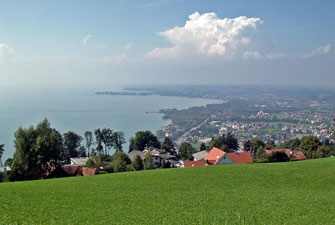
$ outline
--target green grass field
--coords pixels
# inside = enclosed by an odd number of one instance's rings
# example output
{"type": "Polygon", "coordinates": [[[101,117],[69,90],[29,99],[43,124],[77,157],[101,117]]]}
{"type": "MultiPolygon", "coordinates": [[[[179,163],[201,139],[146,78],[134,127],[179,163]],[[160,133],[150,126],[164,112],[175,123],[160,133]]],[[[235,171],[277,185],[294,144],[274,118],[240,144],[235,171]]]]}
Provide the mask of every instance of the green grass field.
{"type": "Polygon", "coordinates": [[[135,172],[120,173],[94,176],[90,177],[79,177],[0,184],[0,224],[268,224],[335,224],[335,158],[329,158],[285,163],[261,164],[227,165],[135,172]]]}

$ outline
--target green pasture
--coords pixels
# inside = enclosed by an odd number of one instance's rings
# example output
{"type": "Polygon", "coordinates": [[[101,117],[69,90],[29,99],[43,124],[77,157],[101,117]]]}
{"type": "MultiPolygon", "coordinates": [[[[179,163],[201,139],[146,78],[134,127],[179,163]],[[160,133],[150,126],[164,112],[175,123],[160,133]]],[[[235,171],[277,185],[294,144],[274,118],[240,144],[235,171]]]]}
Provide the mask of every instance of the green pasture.
{"type": "Polygon", "coordinates": [[[335,158],[328,158],[286,163],[227,165],[173,169],[164,169],[148,171],[119,173],[86,177],[78,177],[33,181],[0,184],[0,224],[156,224],[267,224],[335,224],[335,158]]]}

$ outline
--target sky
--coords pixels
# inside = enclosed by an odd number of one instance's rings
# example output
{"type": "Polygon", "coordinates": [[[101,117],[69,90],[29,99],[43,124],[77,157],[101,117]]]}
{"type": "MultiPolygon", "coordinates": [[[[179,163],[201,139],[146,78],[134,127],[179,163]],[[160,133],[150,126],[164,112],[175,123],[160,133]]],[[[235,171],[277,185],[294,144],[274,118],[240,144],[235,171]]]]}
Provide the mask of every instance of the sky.
{"type": "Polygon", "coordinates": [[[120,84],[270,84],[331,86],[335,81],[335,0],[255,0],[251,1],[233,0],[103,0],[59,0],[55,1],[13,0],[0,0],[0,87],[8,86],[19,87],[25,86],[44,87],[86,87],[90,86],[107,88],[111,85],[120,84]]]}

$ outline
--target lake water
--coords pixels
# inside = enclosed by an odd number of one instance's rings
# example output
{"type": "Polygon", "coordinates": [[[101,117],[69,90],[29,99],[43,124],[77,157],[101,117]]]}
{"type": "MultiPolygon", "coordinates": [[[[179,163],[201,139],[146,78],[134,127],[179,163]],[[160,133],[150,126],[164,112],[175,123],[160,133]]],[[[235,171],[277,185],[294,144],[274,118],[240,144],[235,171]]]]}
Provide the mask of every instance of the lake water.
{"type": "MultiPolygon", "coordinates": [[[[162,114],[154,113],[147,114],[148,111],[158,111],[159,109],[176,108],[180,109],[208,104],[222,102],[219,100],[199,99],[195,98],[175,97],[160,96],[156,95],[146,96],[121,96],[95,95],[94,92],[99,90],[59,90],[51,89],[47,90],[35,89],[28,89],[0,88],[0,144],[5,144],[5,152],[2,160],[13,156],[14,150],[14,133],[20,126],[25,127],[36,124],[46,118],[50,121],[52,127],[63,133],[71,130],[83,136],[84,132],[89,130],[93,131],[97,128],[109,127],[116,131],[124,131],[127,140],[139,130],[150,130],[154,133],[170,122],[162,119],[162,114]]],[[[119,87],[114,87],[107,90],[119,90],[119,87]]],[[[124,150],[127,151],[128,147],[128,143],[124,145],[124,150]]]]}

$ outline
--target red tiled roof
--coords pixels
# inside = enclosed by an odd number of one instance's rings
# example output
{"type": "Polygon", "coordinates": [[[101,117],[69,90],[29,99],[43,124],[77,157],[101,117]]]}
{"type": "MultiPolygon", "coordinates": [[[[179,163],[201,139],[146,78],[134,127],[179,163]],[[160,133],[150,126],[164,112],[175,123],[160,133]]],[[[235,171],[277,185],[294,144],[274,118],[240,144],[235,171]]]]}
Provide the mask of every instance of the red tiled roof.
{"type": "Polygon", "coordinates": [[[242,152],[240,153],[226,153],[234,162],[234,163],[238,164],[245,163],[253,163],[253,160],[249,152],[242,152]]]}
{"type": "Polygon", "coordinates": [[[222,157],[222,156],[226,154],[225,152],[219,149],[214,147],[213,149],[212,147],[212,149],[204,159],[205,160],[211,161],[215,161],[214,166],[222,157]]]}
{"type": "Polygon", "coordinates": [[[184,161],[184,167],[188,167],[203,166],[208,165],[205,160],[200,160],[198,161],[184,161]]]}
{"type": "Polygon", "coordinates": [[[302,151],[293,151],[292,157],[291,160],[305,160],[306,158],[306,157],[302,151]]]}

